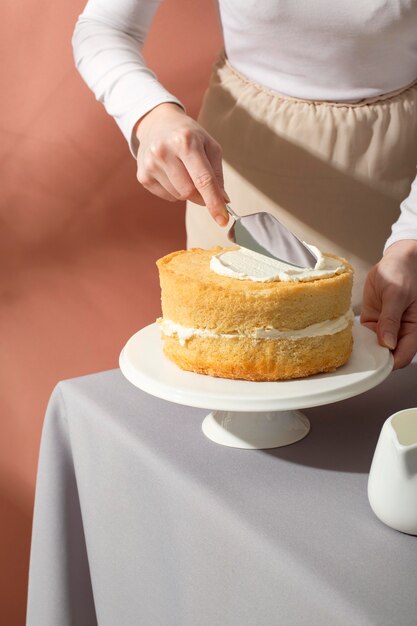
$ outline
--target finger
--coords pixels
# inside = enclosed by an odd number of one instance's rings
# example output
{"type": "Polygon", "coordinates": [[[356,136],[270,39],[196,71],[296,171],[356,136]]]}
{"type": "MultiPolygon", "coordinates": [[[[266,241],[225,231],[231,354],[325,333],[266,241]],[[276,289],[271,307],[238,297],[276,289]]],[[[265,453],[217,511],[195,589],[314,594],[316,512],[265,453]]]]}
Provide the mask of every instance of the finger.
{"type": "Polygon", "coordinates": [[[228,221],[228,215],[225,206],[224,195],[219,183],[205,152],[202,146],[198,148],[187,152],[180,156],[197,190],[201,195],[207,208],[212,216],[220,226],[225,226],[228,221]]]}
{"type": "Polygon", "coordinates": [[[191,178],[182,161],[175,156],[169,155],[165,159],[163,165],[166,177],[179,199],[184,200],[190,200],[198,204],[205,205],[203,198],[197,190],[191,178]]]}
{"type": "Polygon", "coordinates": [[[153,180],[153,181],[143,186],[149,191],[162,199],[172,202],[178,201],[177,197],[168,192],[166,188],[160,184],[157,180],[153,180]]]}
{"type": "Polygon", "coordinates": [[[407,323],[402,325],[398,344],[393,354],[394,358],[394,369],[405,367],[410,363],[417,352],[417,332],[415,324],[407,323]]]}
{"type": "Polygon", "coordinates": [[[372,321],[366,322],[365,322],[361,320],[361,324],[376,333],[377,331],[377,322],[372,321]]]}
{"type": "Polygon", "coordinates": [[[381,307],[379,309],[377,304],[373,301],[369,300],[364,297],[361,309],[360,320],[362,324],[373,322],[377,322],[380,316],[381,307]]]}
{"type": "Polygon", "coordinates": [[[171,201],[176,201],[180,199],[178,194],[172,185],[161,167],[156,162],[152,154],[147,154],[144,160],[138,161],[137,176],[138,181],[149,191],[154,194],[163,199],[171,201]]]}
{"type": "MultiPolygon", "coordinates": [[[[224,185],[223,165],[222,158],[222,154],[223,154],[221,146],[215,142],[208,142],[205,146],[205,150],[208,158],[218,181],[222,191],[223,201],[229,203],[231,202],[230,198],[225,190],[224,185]]],[[[230,215],[226,214],[227,219],[229,222],[229,216],[230,215]]]]}
{"type": "Polygon", "coordinates": [[[360,322],[364,325],[370,327],[374,330],[376,330],[375,326],[379,318],[381,309],[381,303],[379,295],[376,292],[374,285],[374,270],[372,269],[368,275],[364,285],[361,311],[360,316],[360,322]],[[371,322],[373,326],[368,326],[371,322]]]}
{"type": "Polygon", "coordinates": [[[162,187],[172,196],[177,200],[181,200],[183,199],[180,193],[172,183],[167,173],[164,169],[160,168],[155,171],[153,175],[155,181],[159,183],[161,187],[162,187]]]}
{"type": "Polygon", "coordinates": [[[393,290],[387,289],[384,294],[381,311],[377,325],[377,333],[380,344],[385,346],[392,350],[396,348],[401,322],[402,315],[407,307],[403,292],[398,290],[393,290]]]}
{"type": "Polygon", "coordinates": [[[223,198],[230,202],[230,200],[227,195],[224,189],[224,181],[222,159],[222,149],[220,145],[216,142],[208,139],[204,145],[205,152],[221,189],[223,198]]]}

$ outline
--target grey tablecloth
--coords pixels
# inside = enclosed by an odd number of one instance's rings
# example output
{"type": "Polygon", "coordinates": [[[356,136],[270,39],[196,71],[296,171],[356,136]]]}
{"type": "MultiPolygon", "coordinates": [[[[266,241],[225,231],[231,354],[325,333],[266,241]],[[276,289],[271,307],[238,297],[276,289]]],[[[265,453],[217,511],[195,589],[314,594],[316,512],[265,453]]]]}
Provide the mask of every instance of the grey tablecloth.
{"type": "Polygon", "coordinates": [[[305,411],[313,425],[308,438],[289,447],[266,451],[233,450],[213,443],[202,435],[201,423],[206,411],[177,405],[148,396],[128,383],[117,370],[61,382],[53,393],[44,423],[37,487],[30,568],[28,626],[222,626],[415,626],[417,622],[417,539],[385,527],[371,512],[366,493],[369,467],[382,423],[394,411],[417,404],[417,362],[405,369],[393,373],[381,386],[354,399],[305,411]]]}

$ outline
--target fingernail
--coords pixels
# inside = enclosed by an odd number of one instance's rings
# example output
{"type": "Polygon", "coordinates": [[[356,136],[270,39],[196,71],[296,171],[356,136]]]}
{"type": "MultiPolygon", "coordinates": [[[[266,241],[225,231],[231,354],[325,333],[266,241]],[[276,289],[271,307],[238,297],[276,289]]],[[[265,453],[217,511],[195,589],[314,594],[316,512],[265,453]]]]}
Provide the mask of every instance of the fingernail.
{"type": "Polygon", "coordinates": [[[390,350],[394,350],[396,346],[397,342],[397,340],[395,336],[391,333],[387,332],[383,334],[383,341],[386,347],[390,349],[390,350]]]}
{"type": "Polygon", "coordinates": [[[218,214],[215,218],[216,222],[221,226],[225,226],[228,220],[227,219],[225,216],[218,214]]]}
{"type": "Polygon", "coordinates": [[[223,196],[226,201],[226,202],[230,203],[231,201],[228,195],[224,189],[223,191],[223,196]]]}

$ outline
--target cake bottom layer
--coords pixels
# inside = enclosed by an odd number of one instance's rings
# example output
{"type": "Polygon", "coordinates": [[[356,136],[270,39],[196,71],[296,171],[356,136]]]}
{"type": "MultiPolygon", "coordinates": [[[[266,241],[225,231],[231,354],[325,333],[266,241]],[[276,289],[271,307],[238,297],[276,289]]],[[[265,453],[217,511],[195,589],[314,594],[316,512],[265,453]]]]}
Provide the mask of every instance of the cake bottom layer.
{"type": "Polygon", "coordinates": [[[212,376],[233,379],[241,379],[255,381],[273,381],[304,377],[319,373],[333,371],[348,361],[352,348],[352,322],[346,328],[339,332],[329,335],[302,338],[297,340],[284,338],[276,339],[255,339],[243,336],[232,338],[193,336],[181,345],[177,335],[168,336],[163,334],[165,355],[182,369],[212,376]]]}

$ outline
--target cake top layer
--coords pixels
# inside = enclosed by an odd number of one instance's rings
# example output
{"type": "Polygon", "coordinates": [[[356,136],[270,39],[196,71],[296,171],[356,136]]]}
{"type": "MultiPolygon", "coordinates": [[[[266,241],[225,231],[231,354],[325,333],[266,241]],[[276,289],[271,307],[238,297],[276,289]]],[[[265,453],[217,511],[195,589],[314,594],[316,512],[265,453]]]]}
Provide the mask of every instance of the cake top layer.
{"type": "Polygon", "coordinates": [[[226,253],[237,248],[216,247],[206,250],[197,248],[174,252],[157,261],[160,277],[163,318],[189,328],[205,328],[222,333],[251,331],[255,328],[273,328],[279,330],[304,328],[310,325],[340,317],[348,311],[350,304],[352,281],[352,269],[347,261],[333,257],[343,264],[344,269],[338,273],[328,276],[306,280],[290,281],[277,280],[266,282],[238,279],[218,274],[210,269],[210,261],[214,255],[226,253]]]}
{"type": "Polygon", "coordinates": [[[345,271],[345,263],[340,259],[324,255],[314,246],[306,244],[310,248],[317,258],[316,268],[300,268],[281,261],[276,260],[248,249],[242,248],[231,250],[224,250],[212,256],[210,262],[210,269],[217,274],[241,280],[250,280],[256,282],[287,281],[303,281],[327,277],[345,271]]]}
{"type": "Polygon", "coordinates": [[[204,283],[212,283],[226,287],[233,290],[245,286],[249,291],[267,289],[287,289],[291,284],[294,288],[311,283],[325,282],[336,280],[339,275],[352,273],[351,266],[344,259],[328,254],[322,256],[323,269],[311,270],[310,274],[306,273],[297,274],[297,268],[274,265],[274,260],[259,255],[264,261],[267,267],[260,270],[260,278],[254,280],[233,268],[227,268],[225,259],[235,258],[235,252],[243,249],[232,247],[228,248],[218,246],[207,250],[196,248],[174,252],[158,260],[157,264],[160,270],[164,268],[186,279],[195,279],[204,283]],[[223,263],[226,268],[225,272],[215,270],[210,266],[217,263],[220,267],[223,263]],[[284,271],[290,276],[288,272],[295,271],[297,275],[293,278],[282,278],[284,271]]]}

